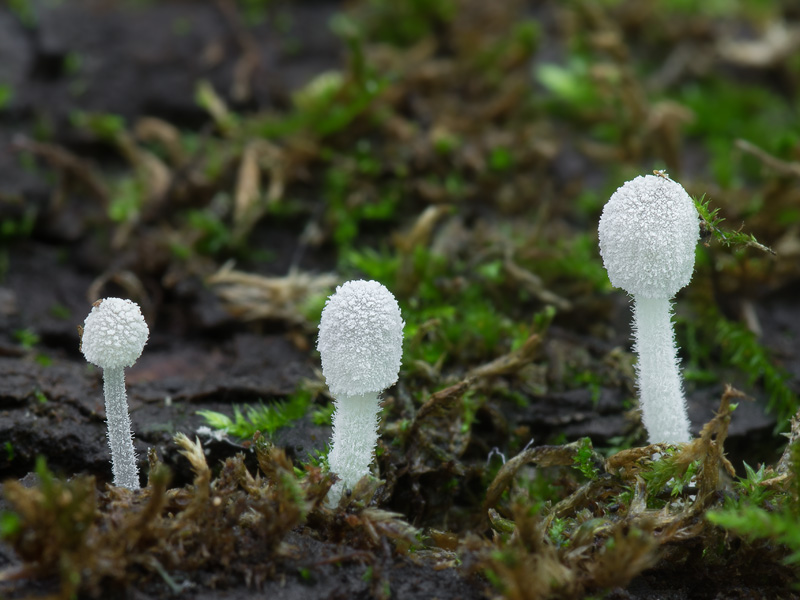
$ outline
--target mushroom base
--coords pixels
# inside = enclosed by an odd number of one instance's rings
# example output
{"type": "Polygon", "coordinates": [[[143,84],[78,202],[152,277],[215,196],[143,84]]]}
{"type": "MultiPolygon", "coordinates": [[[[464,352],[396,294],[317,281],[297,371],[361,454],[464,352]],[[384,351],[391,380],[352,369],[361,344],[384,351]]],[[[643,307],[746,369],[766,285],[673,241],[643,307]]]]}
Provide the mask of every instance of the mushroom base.
{"type": "Polygon", "coordinates": [[[377,442],[380,404],[377,394],[373,392],[361,395],[341,396],[335,400],[335,410],[333,416],[333,430],[331,448],[328,457],[330,470],[341,478],[330,490],[327,499],[327,505],[332,506],[337,505],[343,492],[354,487],[362,477],[368,474],[377,442]]]}
{"type": "Polygon", "coordinates": [[[634,320],[635,350],[638,355],[638,363],[636,367],[641,412],[650,443],[685,443],[691,439],[685,398],[683,391],[671,318],[672,304],[670,299],[634,296],[634,320]]]}

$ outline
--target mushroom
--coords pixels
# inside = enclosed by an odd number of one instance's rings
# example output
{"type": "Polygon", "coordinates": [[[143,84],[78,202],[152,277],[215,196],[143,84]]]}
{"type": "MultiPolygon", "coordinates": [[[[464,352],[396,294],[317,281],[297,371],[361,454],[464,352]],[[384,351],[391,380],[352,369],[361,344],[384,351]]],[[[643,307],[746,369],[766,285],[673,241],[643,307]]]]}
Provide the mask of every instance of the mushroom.
{"type": "Polygon", "coordinates": [[[636,368],[642,418],[651,443],[684,443],[690,440],[689,425],[671,318],[673,296],[690,281],[694,268],[695,248],[699,238],[699,217],[693,201],[680,184],[670,179],[661,171],[657,176],[649,175],[637,177],[621,186],[611,197],[603,209],[599,224],[600,251],[612,284],[627,291],[633,298],[633,327],[638,364],[636,368]]]}
{"type": "Polygon", "coordinates": [[[323,373],[334,400],[333,431],[330,451],[328,457],[330,470],[340,477],[328,494],[328,506],[337,506],[344,489],[352,489],[359,480],[368,473],[377,442],[380,405],[379,394],[397,381],[401,360],[404,323],[396,300],[386,287],[375,281],[356,280],[344,283],[330,296],[322,313],[319,329],[318,347],[321,357],[323,373]]]}
{"type": "Polygon", "coordinates": [[[130,300],[115,298],[106,298],[95,303],[83,325],[81,349],[87,361],[103,369],[104,391],[109,445],[111,450],[113,478],[114,485],[134,490],[140,487],[135,452],[133,444],[130,418],[128,412],[123,368],[132,366],[139,357],[148,338],[149,331],[138,305],[130,300]]]}

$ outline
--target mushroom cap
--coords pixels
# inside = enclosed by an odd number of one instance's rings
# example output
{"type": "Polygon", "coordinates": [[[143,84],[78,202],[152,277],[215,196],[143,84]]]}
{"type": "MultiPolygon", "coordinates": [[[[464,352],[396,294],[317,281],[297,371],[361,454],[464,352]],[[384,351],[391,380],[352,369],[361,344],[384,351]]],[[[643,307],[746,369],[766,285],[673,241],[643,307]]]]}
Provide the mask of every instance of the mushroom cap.
{"type": "Polygon", "coordinates": [[[699,237],[699,217],[693,201],[681,185],[665,177],[647,175],[637,177],[618,188],[605,205],[599,223],[600,251],[612,284],[634,295],[650,298],[671,298],[690,281],[694,268],[695,250],[699,237]]]}
{"type": "Polygon", "coordinates": [[[132,366],[140,356],[149,334],[148,327],[137,304],[131,300],[116,298],[107,298],[96,302],[84,323],[81,344],[81,349],[87,361],[102,368],[119,368],[132,366]]]}
{"type": "Polygon", "coordinates": [[[396,382],[401,362],[404,324],[397,301],[388,289],[376,281],[353,280],[338,286],[335,293],[329,297],[321,316],[317,348],[320,352],[323,372],[331,393],[336,397],[380,392],[396,382]]]}

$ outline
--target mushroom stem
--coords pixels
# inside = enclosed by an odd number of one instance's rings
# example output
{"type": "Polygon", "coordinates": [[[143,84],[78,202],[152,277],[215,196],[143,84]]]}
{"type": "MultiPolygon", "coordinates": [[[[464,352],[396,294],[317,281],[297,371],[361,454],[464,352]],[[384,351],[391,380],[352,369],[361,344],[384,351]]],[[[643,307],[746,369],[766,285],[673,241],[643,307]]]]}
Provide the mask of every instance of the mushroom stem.
{"type": "Polygon", "coordinates": [[[114,485],[134,490],[140,488],[135,450],[133,446],[131,420],[128,412],[124,374],[124,367],[103,368],[105,404],[108,428],[107,434],[112,456],[112,465],[114,485]]]}
{"type": "Polygon", "coordinates": [[[686,403],[683,392],[672,323],[672,304],[669,298],[649,298],[634,294],[633,324],[635,339],[635,350],[638,355],[637,376],[643,422],[649,434],[649,443],[684,443],[690,440],[686,403]]]}
{"type": "Polygon", "coordinates": [[[341,479],[335,483],[329,492],[326,503],[330,506],[337,506],[345,489],[352,489],[364,475],[369,474],[369,466],[372,461],[374,450],[377,445],[380,404],[378,396],[373,391],[358,395],[343,395],[335,400],[335,409],[332,420],[333,428],[331,449],[328,456],[330,471],[336,473],[341,479]]]}

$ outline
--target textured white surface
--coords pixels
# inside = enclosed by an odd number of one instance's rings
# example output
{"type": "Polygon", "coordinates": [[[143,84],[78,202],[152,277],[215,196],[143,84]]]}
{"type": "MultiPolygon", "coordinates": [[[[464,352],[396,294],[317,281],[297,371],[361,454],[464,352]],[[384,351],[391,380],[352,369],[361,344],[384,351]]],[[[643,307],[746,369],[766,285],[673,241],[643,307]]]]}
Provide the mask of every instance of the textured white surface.
{"type": "Polygon", "coordinates": [[[376,393],[367,393],[362,395],[337,397],[333,419],[332,445],[328,456],[330,471],[337,474],[341,479],[330,490],[327,499],[328,506],[337,506],[344,490],[353,488],[363,476],[368,474],[377,442],[380,404],[376,393]]]}
{"type": "Polygon", "coordinates": [[[648,175],[637,177],[621,186],[611,197],[603,209],[599,225],[600,251],[612,284],[632,294],[648,298],[671,298],[690,281],[694,267],[695,250],[699,237],[699,217],[692,200],[680,184],[663,177],[648,175]]]}
{"type": "Polygon", "coordinates": [[[321,357],[323,373],[333,397],[358,395],[371,392],[376,395],[396,382],[401,362],[404,323],[397,303],[393,295],[381,284],[375,281],[356,280],[347,282],[337,288],[336,292],[329,298],[322,313],[319,329],[318,347],[321,357]]]}
{"type": "Polygon", "coordinates": [[[133,443],[132,429],[128,409],[124,378],[124,367],[115,367],[103,369],[105,403],[107,422],[107,435],[112,457],[113,482],[115,486],[123,487],[133,490],[140,488],[138,473],[137,459],[133,443]]]}
{"type": "Polygon", "coordinates": [[[690,441],[689,423],[683,391],[671,318],[671,301],[666,298],[652,299],[634,295],[634,320],[635,350],[639,357],[636,369],[642,419],[649,436],[649,443],[683,443],[690,441]]]}
{"type": "Polygon", "coordinates": [[[96,303],[84,322],[81,349],[87,361],[102,368],[119,368],[132,366],[139,357],[148,338],[149,331],[138,305],[130,300],[115,298],[107,298],[96,303]]]}

